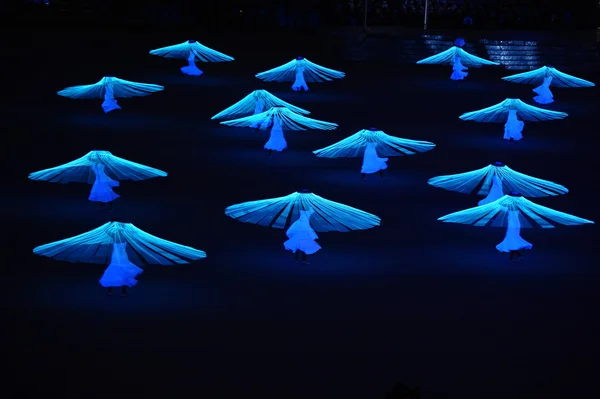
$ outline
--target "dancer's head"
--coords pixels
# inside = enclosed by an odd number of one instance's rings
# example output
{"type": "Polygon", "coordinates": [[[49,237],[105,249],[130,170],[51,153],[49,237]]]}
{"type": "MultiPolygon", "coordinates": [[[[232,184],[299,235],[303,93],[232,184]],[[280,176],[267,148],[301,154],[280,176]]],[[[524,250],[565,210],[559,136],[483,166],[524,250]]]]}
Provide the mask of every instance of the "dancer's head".
{"type": "Polygon", "coordinates": [[[508,194],[508,195],[512,197],[522,197],[522,194],[518,193],[520,192],[513,191],[508,194]]]}
{"type": "Polygon", "coordinates": [[[299,61],[304,60],[304,57],[300,56],[299,56],[295,58],[297,59],[295,60],[299,61]]]}
{"type": "Polygon", "coordinates": [[[192,44],[196,43],[196,40],[188,40],[188,44],[192,44]]]}
{"type": "Polygon", "coordinates": [[[493,162],[492,165],[496,167],[504,167],[505,165],[504,163],[496,161],[497,162],[493,162]]]}
{"type": "Polygon", "coordinates": [[[305,194],[310,194],[311,192],[310,190],[306,189],[302,189],[298,191],[298,193],[305,194]]]}
{"type": "Polygon", "coordinates": [[[368,130],[372,132],[376,131],[380,130],[374,127],[370,127],[368,130]]]}

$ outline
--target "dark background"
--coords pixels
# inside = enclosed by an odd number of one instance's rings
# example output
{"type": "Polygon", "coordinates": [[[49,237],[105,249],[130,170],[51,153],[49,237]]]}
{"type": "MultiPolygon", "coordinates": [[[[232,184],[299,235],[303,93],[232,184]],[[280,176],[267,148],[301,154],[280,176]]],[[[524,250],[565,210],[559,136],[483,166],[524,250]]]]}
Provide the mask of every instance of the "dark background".
{"type": "MultiPolygon", "coordinates": [[[[523,230],[523,237],[535,245],[520,263],[513,263],[493,248],[503,238],[503,230],[437,223],[438,216],[475,205],[479,198],[435,189],[425,183],[432,176],[477,169],[499,159],[521,172],[567,185],[570,194],[534,202],[596,221],[599,216],[596,197],[598,89],[554,90],[556,102],[548,107],[571,115],[562,121],[526,125],[523,140],[514,146],[502,140],[502,126],[462,122],[457,116],[515,96],[531,103],[531,87],[501,82],[502,68],[473,69],[465,82],[450,82],[448,67],[352,63],[325,31],[284,29],[257,32],[185,26],[123,31],[120,25],[69,25],[57,23],[5,32],[3,111],[5,190],[2,212],[7,240],[4,250],[8,384],[18,396],[104,397],[159,396],[165,397],[380,398],[397,380],[422,387],[423,398],[470,399],[591,397],[597,390],[599,282],[596,226],[564,227],[548,230],[523,230]],[[178,268],[147,267],[128,298],[108,297],[97,282],[105,265],[67,264],[30,255],[34,246],[79,234],[111,220],[127,221],[154,235],[207,251],[208,259],[178,268]],[[347,234],[321,233],[321,247],[310,266],[296,265],[283,249],[284,232],[235,222],[221,213],[228,204],[288,194],[306,186],[319,195],[380,215],[380,228],[347,234]],[[219,125],[209,117],[259,87],[312,112],[312,117],[341,124],[336,132],[289,132],[289,149],[269,160],[262,149],[266,136],[219,125]],[[169,178],[122,184],[113,214],[105,212],[86,200],[90,187],[82,184],[58,185],[28,181],[28,173],[76,159],[92,149],[106,149],[118,156],[168,171],[169,178]],[[390,160],[386,178],[359,179],[360,159],[323,160],[310,153],[372,124],[395,136],[433,141],[439,146],[430,153],[390,160]],[[109,73],[125,79],[166,85],[165,91],[149,97],[119,100],[123,110],[103,115],[100,100],[78,101],[57,97],[54,92],[70,85],[93,83],[109,73]],[[311,92],[297,97],[286,83],[262,84],[252,76],[301,54],[322,65],[347,72],[345,80],[311,86],[311,92]],[[191,38],[237,58],[233,63],[200,65],[206,74],[195,80],[180,74],[178,68],[186,62],[149,57],[148,50],[191,38]]],[[[596,82],[599,74],[586,72],[578,75],[596,82]]]]}
{"type": "MultiPolygon", "coordinates": [[[[129,30],[144,27],[180,29],[184,27],[205,30],[230,32],[237,30],[250,31],[280,29],[321,29],[336,26],[363,25],[366,4],[368,26],[395,25],[414,27],[423,27],[425,0],[367,0],[365,4],[362,0],[209,0],[205,1],[133,0],[128,1],[106,0],[47,0],[48,4],[44,5],[44,0],[11,0],[4,3],[0,10],[9,24],[45,24],[53,29],[63,29],[75,26],[87,29],[109,25],[129,30]]],[[[457,28],[464,25],[466,16],[473,22],[469,27],[475,29],[585,29],[596,28],[600,23],[598,0],[573,1],[517,0],[430,0],[429,5],[429,28],[457,28]]]]}

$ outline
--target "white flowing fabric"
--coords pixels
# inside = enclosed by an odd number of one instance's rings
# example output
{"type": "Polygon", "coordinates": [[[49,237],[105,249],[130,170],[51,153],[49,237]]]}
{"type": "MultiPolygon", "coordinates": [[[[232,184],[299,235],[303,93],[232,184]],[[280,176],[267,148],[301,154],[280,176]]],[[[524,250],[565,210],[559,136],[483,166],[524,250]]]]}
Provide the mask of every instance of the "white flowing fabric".
{"type": "Polygon", "coordinates": [[[454,58],[453,63],[453,73],[452,73],[450,78],[453,80],[461,80],[465,78],[468,74],[468,72],[463,72],[469,69],[463,65],[460,61],[460,58],[457,54],[454,58]]]}
{"type": "Polygon", "coordinates": [[[131,287],[137,284],[136,276],[143,272],[143,270],[129,261],[126,251],[127,243],[113,243],[113,250],[111,258],[111,262],[98,282],[104,287],[120,287],[124,286],[131,287]]]}
{"type": "Polygon", "coordinates": [[[280,152],[287,148],[287,143],[285,139],[281,124],[280,118],[276,116],[273,119],[273,123],[270,131],[270,135],[269,139],[264,146],[264,149],[276,151],[280,152]]]}
{"type": "Polygon", "coordinates": [[[517,141],[523,138],[522,132],[524,127],[524,122],[518,119],[516,110],[509,110],[507,121],[505,125],[504,136],[503,138],[507,140],[513,140],[517,141]]]}
{"type": "Polygon", "coordinates": [[[387,169],[387,164],[388,158],[380,158],[377,153],[377,143],[373,142],[370,142],[366,144],[361,172],[361,173],[366,174],[370,174],[379,172],[379,171],[387,169]]]}
{"type": "Polygon", "coordinates": [[[501,198],[505,195],[504,194],[502,186],[502,182],[498,176],[492,176],[492,184],[489,192],[487,196],[482,200],[478,202],[479,206],[485,205],[501,198]]]}
{"type": "Polygon", "coordinates": [[[187,60],[188,61],[188,65],[183,67],[181,67],[181,72],[187,75],[192,76],[199,76],[203,74],[203,72],[196,66],[195,59],[195,54],[191,51],[190,54],[187,60]]]}
{"type": "Polygon", "coordinates": [[[109,113],[110,112],[117,109],[121,109],[121,108],[117,103],[114,96],[114,91],[112,85],[113,84],[106,84],[105,89],[104,102],[102,103],[102,107],[105,113],[109,113]]]}
{"type": "Polygon", "coordinates": [[[314,241],[319,237],[310,225],[310,217],[314,212],[313,210],[303,211],[301,209],[299,219],[291,225],[286,234],[289,239],[284,242],[284,248],[293,252],[301,251],[309,255],[314,254],[322,248],[314,241]]]}
{"type": "Polygon", "coordinates": [[[304,73],[305,67],[301,66],[296,67],[295,77],[295,81],[292,86],[293,91],[298,91],[302,90],[307,91],[309,90],[306,82],[304,77],[304,73]]]}
{"type": "Polygon", "coordinates": [[[95,164],[91,166],[96,176],[89,198],[90,201],[107,203],[111,202],[120,197],[121,196],[114,192],[112,188],[119,186],[119,182],[114,180],[107,176],[106,172],[104,171],[105,167],[103,164],[95,164]]]}
{"type": "Polygon", "coordinates": [[[540,104],[548,104],[554,102],[552,93],[550,90],[550,85],[552,81],[553,77],[552,76],[548,76],[544,78],[543,84],[531,90],[539,95],[534,97],[534,101],[540,104]]]}
{"type": "Polygon", "coordinates": [[[521,225],[519,220],[520,212],[519,210],[509,210],[507,213],[507,228],[504,240],[495,247],[499,251],[508,253],[512,251],[517,251],[526,249],[528,250],[532,248],[532,244],[524,240],[520,235],[520,231],[521,225]]]}

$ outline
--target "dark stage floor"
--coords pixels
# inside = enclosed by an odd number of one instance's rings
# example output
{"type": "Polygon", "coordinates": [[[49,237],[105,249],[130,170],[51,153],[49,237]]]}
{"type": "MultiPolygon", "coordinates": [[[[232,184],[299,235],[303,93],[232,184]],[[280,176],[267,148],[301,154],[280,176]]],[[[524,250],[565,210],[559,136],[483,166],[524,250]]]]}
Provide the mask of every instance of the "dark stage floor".
{"type": "Polygon", "coordinates": [[[600,302],[596,226],[522,231],[534,247],[519,264],[494,249],[504,236],[504,230],[441,224],[436,217],[475,205],[480,198],[436,189],[425,184],[429,177],[478,169],[497,159],[524,173],[566,185],[571,191],[566,196],[533,200],[540,204],[596,221],[600,219],[595,192],[599,162],[597,153],[598,89],[554,90],[556,102],[547,108],[565,111],[571,116],[562,121],[526,125],[522,142],[512,145],[502,139],[503,126],[462,122],[458,116],[514,96],[532,104],[531,87],[501,82],[502,69],[473,69],[465,82],[449,81],[449,67],[352,64],[338,57],[333,48],[315,38],[253,37],[177,34],[47,34],[11,35],[4,60],[6,87],[19,86],[2,104],[10,123],[4,126],[7,194],[3,198],[3,218],[9,245],[3,267],[17,274],[11,286],[10,308],[18,310],[13,364],[20,392],[92,398],[135,394],[160,393],[162,397],[326,399],[377,399],[397,381],[421,386],[424,399],[478,399],[587,397],[596,390],[600,302]],[[103,265],[67,264],[31,255],[34,246],[83,233],[110,220],[129,221],[150,234],[207,251],[207,259],[179,268],[148,267],[128,298],[108,297],[98,283],[103,265]],[[234,203],[285,195],[302,188],[381,216],[381,227],[364,232],[320,234],[321,250],[309,266],[295,264],[283,248],[284,232],[240,223],[225,217],[223,208],[234,203]],[[339,123],[337,132],[289,132],[289,149],[269,159],[262,148],[267,134],[220,126],[209,118],[259,87],[312,112],[314,118],[339,123]],[[61,185],[28,181],[28,173],[76,159],[93,149],[106,149],[118,156],[170,172],[168,178],[122,183],[114,213],[103,212],[87,199],[90,187],[82,184],[61,185]],[[317,159],[311,152],[372,125],[396,136],[436,142],[438,147],[429,153],[390,159],[386,177],[360,180],[361,159],[337,160],[317,159]],[[166,85],[165,91],[149,97],[119,100],[122,110],[104,116],[99,101],[76,101],[55,96],[56,91],[71,85],[93,83],[109,73],[125,79],[166,85]],[[262,84],[253,74],[291,60],[300,52],[312,61],[348,73],[343,81],[311,85],[312,92],[298,97],[286,84],[262,84]],[[234,63],[202,65],[205,75],[194,80],[180,74],[179,67],[186,63],[149,56],[148,50],[186,40],[190,37],[237,58],[234,63]]]}

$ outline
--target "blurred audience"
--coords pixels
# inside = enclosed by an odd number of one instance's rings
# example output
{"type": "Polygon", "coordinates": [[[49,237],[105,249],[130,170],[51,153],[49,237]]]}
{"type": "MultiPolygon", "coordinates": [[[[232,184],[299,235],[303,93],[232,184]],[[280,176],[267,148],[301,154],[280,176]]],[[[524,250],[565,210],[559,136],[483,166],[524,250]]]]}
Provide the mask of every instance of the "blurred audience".
{"type": "MultiPolygon", "coordinates": [[[[102,14],[114,16],[115,13],[143,19],[150,23],[194,23],[217,27],[242,26],[252,29],[279,27],[295,28],[304,27],[362,25],[364,17],[363,1],[367,1],[367,20],[369,26],[390,25],[409,27],[423,27],[426,0],[218,0],[210,0],[210,4],[198,3],[187,0],[166,3],[162,0],[148,0],[123,3],[116,0],[23,0],[21,4],[35,5],[41,8],[52,8],[58,11],[68,11],[73,17],[85,10],[94,15],[102,14]]],[[[428,26],[438,29],[466,28],[479,29],[504,29],[595,28],[597,23],[593,3],[573,2],[550,3],[543,0],[428,0],[428,26]]]]}
{"type": "MultiPolygon", "coordinates": [[[[560,7],[538,1],[526,0],[429,0],[428,9],[428,25],[443,28],[530,29],[567,28],[574,26],[573,11],[569,7],[569,2],[564,2],[560,7]]],[[[423,27],[426,0],[366,0],[368,5],[367,17],[369,25],[398,25],[410,27],[423,27]]],[[[346,25],[361,25],[364,15],[363,0],[338,0],[337,14],[339,22],[346,25]]]]}

